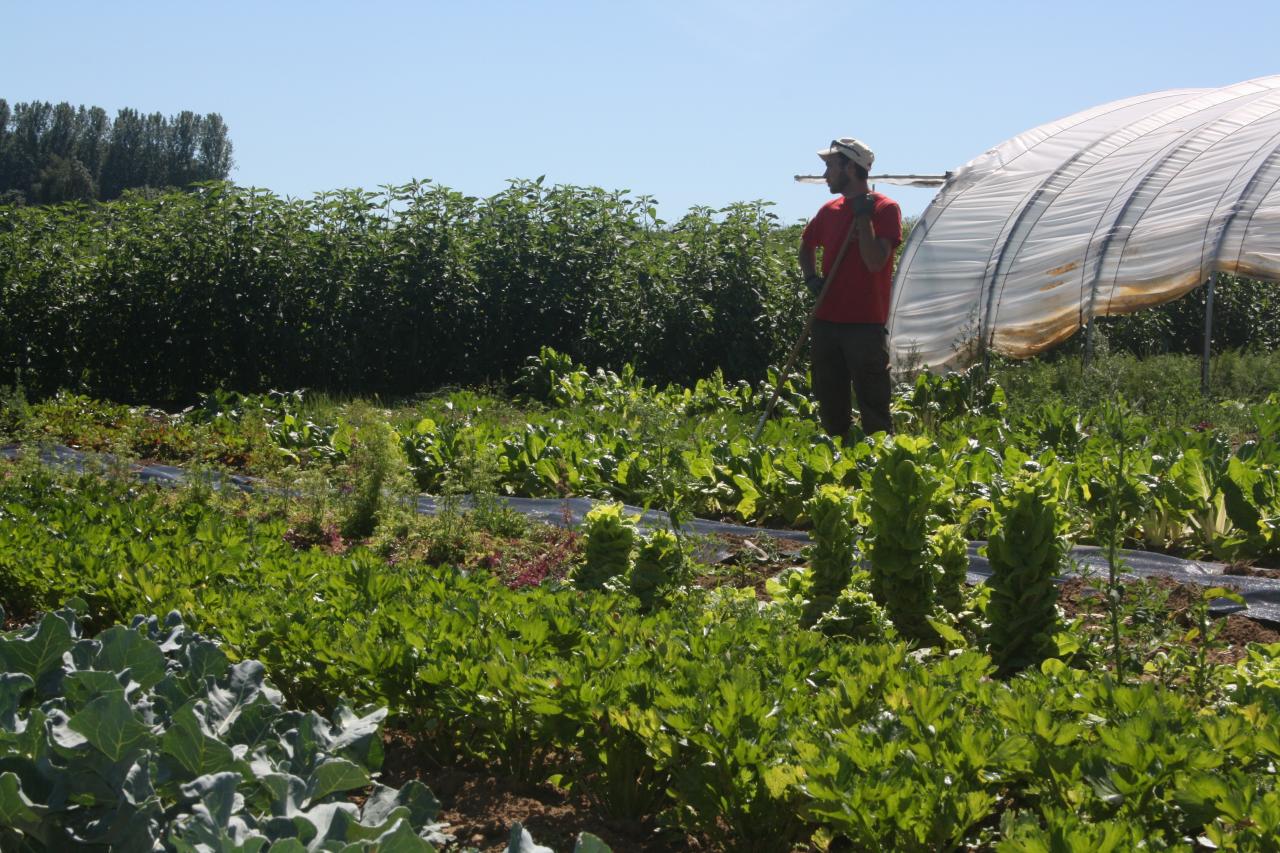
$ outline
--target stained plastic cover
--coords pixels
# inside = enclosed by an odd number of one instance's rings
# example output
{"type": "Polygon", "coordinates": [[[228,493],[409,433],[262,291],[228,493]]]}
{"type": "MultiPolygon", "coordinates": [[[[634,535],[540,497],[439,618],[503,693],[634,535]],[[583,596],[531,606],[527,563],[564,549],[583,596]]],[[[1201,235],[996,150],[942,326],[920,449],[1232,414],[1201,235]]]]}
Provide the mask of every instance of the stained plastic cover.
{"type": "Polygon", "coordinates": [[[895,363],[941,369],[966,363],[987,349],[1019,359],[1044,351],[1069,337],[1093,317],[1127,313],[1173,300],[1204,283],[1216,271],[1272,280],[1280,279],[1280,82],[1279,74],[1216,89],[1181,89],[1154,93],[1105,104],[1041,126],[1008,140],[954,171],[910,234],[895,275],[889,334],[895,363]]]}

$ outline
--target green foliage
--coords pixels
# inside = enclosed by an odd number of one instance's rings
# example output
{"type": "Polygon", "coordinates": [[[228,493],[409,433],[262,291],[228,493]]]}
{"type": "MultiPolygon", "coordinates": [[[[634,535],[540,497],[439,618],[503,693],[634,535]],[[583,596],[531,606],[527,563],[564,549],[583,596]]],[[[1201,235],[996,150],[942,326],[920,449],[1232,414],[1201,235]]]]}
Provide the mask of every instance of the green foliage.
{"type": "Polygon", "coordinates": [[[390,425],[370,411],[357,411],[350,414],[352,420],[345,423],[334,437],[334,444],[350,461],[350,467],[354,473],[353,484],[341,513],[341,531],[345,538],[364,538],[370,536],[378,524],[388,519],[397,509],[404,511],[402,503],[411,493],[407,460],[401,447],[400,436],[390,425]]]}
{"type": "Polygon", "coordinates": [[[803,628],[814,627],[821,617],[834,606],[851,579],[855,557],[855,539],[857,530],[854,497],[835,485],[822,486],[804,508],[814,524],[812,533],[813,545],[810,551],[811,578],[808,598],[799,622],[803,628]]]}
{"type": "Polygon", "coordinates": [[[827,636],[848,638],[861,641],[878,641],[894,637],[895,632],[888,615],[863,584],[856,583],[842,589],[836,597],[833,604],[818,618],[813,627],[827,636]]]}
{"type": "Polygon", "coordinates": [[[968,544],[959,525],[941,525],[931,536],[931,546],[941,571],[935,589],[935,598],[939,606],[952,615],[958,615],[964,608],[964,587],[969,566],[968,544]]]}
{"type": "Polygon", "coordinates": [[[629,578],[629,591],[640,601],[643,608],[647,610],[652,608],[685,580],[688,573],[684,554],[679,540],[674,533],[663,528],[657,528],[646,537],[638,550],[629,578]]]}
{"type": "Polygon", "coordinates": [[[926,371],[918,374],[911,385],[905,387],[898,400],[908,426],[920,431],[931,432],[943,423],[967,416],[1000,417],[1005,408],[1005,393],[998,383],[978,366],[963,372],[940,376],[926,371]]]}
{"type": "Polygon", "coordinates": [[[882,452],[872,472],[866,510],[869,517],[871,543],[868,551],[871,567],[871,593],[885,608],[897,629],[905,638],[928,642],[935,633],[927,620],[934,607],[934,591],[941,574],[929,542],[929,533],[941,523],[937,511],[944,482],[929,460],[929,455],[936,450],[926,438],[895,436],[885,440],[882,452]]]}
{"type": "Polygon", "coordinates": [[[584,520],[585,540],[585,562],[573,576],[574,584],[581,589],[600,589],[612,578],[629,575],[632,563],[632,552],[636,536],[634,519],[624,516],[622,504],[600,504],[588,512],[584,520]]]}
{"type": "MultiPolygon", "coordinates": [[[[1198,354],[1202,351],[1207,290],[1199,286],[1181,299],[1135,313],[1102,319],[1099,325],[1109,348],[1139,355],[1166,353],[1198,354]]],[[[1280,347],[1280,310],[1273,283],[1219,273],[1215,284],[1212,341],[1214,353],[1233,348],[1267,351],[1280,347]]]]}
{"type": "Polygon", "coordinates": [[[1049,469],[1009,483],[995,499],[995,526],[986,549],[993,574],[989,584],[992,590],[986,613],[988,619],[987,648],[999,672],[1006,675],[1039,663],[1057,653],[1054,638],[1060,627],[1055,579],[1062,569],[1067,548],[1056,498],[1055,471],[1049,469]]]}
{"type": "Polygon", "coordinates": [[[218,646],[187,628],[175,612],[164,620],[136,618],[128,628],[117,625],[92,638],[82,638],[75,612],[62,610],[0,640],[0,840],[7,849],[63,849],[103,845],[118,849],[261,849],[270,844],[306,844],[357,851],[387,848],[428,851],[445,839],[436,821],[441,807],[425,786],[415,780],[398,790],[372,782],[382,760],[380,729],[385,709],[359,714],[339,703],[331,723],[315,714],[286,710],[257,660],[232,663],[218,646]],[[361,808],[347,800],[352,791],[369,792],[361,808]]]}
{"type": "Polygon", "coordinates": [[[73,107],[68,103],[27,102],[10,105],[0,98],[0,199],[36,204],[114,199],[130,188],[185,187],[195,182],[226,179],[230,170],[232,147],[222,118],[216,112],[203,116],[187,111],[168,118],[158,113],[144,116],[130,108],[121,109],[113,123],[101,107],[73,107]]]}
{"type": "Polygon", "coordinates": [[[546,186],[540,181],[517,181],[493,198],[477,199],[428,183],[321,194],[310,200],[284,199],[265,191],[208,183],[193,193],[130,197],[94,207],[0,207],[0,377],[24,370],[29,388],[47,394],[63,387],[128,400],[189,402],[215,386],[257,391],[278,387],[405,394],[449,384],[507,380],[544,346],[583,362],[618,368],[628,363],[652,379],[694,381],[719,369],[732,379],[760,379],[798,332],[804,309],[794,281],[794,229],[782,228],[764,204],[733,205],[717,212],[698,207],[670,226],[653,220],[651,200],[594,188],[546,186]]]}
{"type": "MultiPolygon", "coordinates": [[[[833,642],[819,632],[798,630],[793,610],[759,605],[751,591],[682,595],[645,614],[626,596],[546,585],[515,592],[485,574],[431,568],[407,559],[390,565],[362,548],[339,555],[287,546],[281,523],[92,476],[58,477],[34,466],[5,466],[0,479],[0,599],[22,614],[80,595],[94,624],[110,625],[129,612],[183,610],[190,630],[217,631],[229,673],[259,659],[294,706],[338,709],[345,694],[353,704],[384,703],[435,760],[477,762],[526,782],[553,778],[622,817],[652,816],[742,850],[790,850],[818,832],[861,849],[980,849],[1059,836],[1100,842],[1094,828],[1117,824],[1141,833],[1149,849],[1172,849],[1202,835],[1225,847],[1266,850],[1276,798],[1277,722],[1275,651],[1255,647],[1240,668],[1204,670],[1215,686],[1199,697],[1182,681],[1121,686],[1108,673],[1072,669],[1054,658],[1007,680],[991,679],[992,660],[971,650],[930,654],[886,641],[833,642]]],[[[137,745],[196,733],[184,714],[158,734],[115,702],[96,723],[72,721],[116,683],[125,699],[150,694],[155,714],[167,707],[165,679],[200,667],[144,648],[150,627],[100,634],[89,666],[68,623],[54,616],[0,645],[0,744],[52,730],[51,757],[92,738],[126,762],[137,745]],[[66,725],[56,724],[43,690],[60,690],[66,725]],[[17,732],[16,720],[46,713],[45,723],[17,732]]],[[[308,784],[322,766],[256,765],[253,748],[231,757],[263,770],[235,788],[260,833],[285,828],[254,803],[293,790],[271,781],[284,772],[308,784]]],[[[0,770],[0,816],[29,822],[47,800],[17,768],[0,770]]],[[[218,815],[217,785],[181,798],[192,832],[214,832],[197,807],[218,815]]],[[[333,729],[309,713],[281,712],[282,737],[305,739],[333,729]]],[[[225,752],[196,738],[207,750],[178,750],[188,761],[214,761],[225,752]]],[[[184,689],[212,691],[223,676],[211,671],[184,689]]]]}

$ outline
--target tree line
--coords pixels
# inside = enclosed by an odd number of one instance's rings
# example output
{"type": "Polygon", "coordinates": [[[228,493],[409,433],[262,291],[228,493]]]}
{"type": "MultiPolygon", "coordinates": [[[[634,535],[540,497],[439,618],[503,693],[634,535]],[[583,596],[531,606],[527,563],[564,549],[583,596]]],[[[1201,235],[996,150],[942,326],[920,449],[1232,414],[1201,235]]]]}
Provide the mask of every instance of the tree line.
{"type": "Polygon", "coordinates": [[[0,98],[0,204],[34,204],[117,199],[126,189],[184,187],[194,182],[226,179],[232,165],[232,145],[226,124],[218,113],[199,115],[188,110],[171,117],[124,107],[112,120],[102,108],[36,101],[11,104],[0,98]]]}

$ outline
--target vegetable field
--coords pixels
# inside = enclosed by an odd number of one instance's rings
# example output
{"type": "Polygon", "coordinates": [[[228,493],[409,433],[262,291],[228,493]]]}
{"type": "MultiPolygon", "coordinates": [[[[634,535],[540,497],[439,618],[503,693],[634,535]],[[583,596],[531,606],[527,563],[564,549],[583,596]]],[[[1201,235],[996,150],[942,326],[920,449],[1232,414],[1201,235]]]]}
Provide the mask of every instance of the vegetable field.
{"type": "Polygon", "coordinates": [[[1279,397],[1223,406],[1221,425],[1184,421],[1146,400],[1098,405],[1044,391],[1031,406],[986,375],[926,376],[901,387],[893,405],[899,436],[833,441],[819,434],[803,376],[787,381],[779,415],[755,444],[748,439],[766,389],[713,376],[690,386],[653,387],[631,370],[593,372],[546,348],[523,367],[513,396],[447,391],[388,407],[298,393],[210,394],[178,414],[63,395],[30,402],[11,390],[0,421],[6,440],[25,448],[53,442],[113,454],[100,471],[58,471],[27,456],[0,464],[0,598],[8,618],[0,643],[0,844],[7,850],[113,843],[120,849],[506,849],[517,819],[555,849],[677,850],[1275,850],[1280,830],[1280,634],[1242,618],[1210,619],[1209,600],[1232,597],[1229,575],[1216,590],[1141,583],[1127,576],[1122,548],[1214,558],[1259,575],[1280,564],[1279,397]],[[682,526],[693,515],[808,529],[812,545],[799,552],[765,540],[710,542],[682,526]],[[602,502],[576,530],[538,526],[504,508],[502,495],[598,497],[602,502]],[[1068,544],[1096,543],[1111,557],[1109,572],[1058,586],[1068,544]],[[139,485],[125,470],[130,458],[181,464],[193,475],[181,489],[139,485]],[[460,774],[515,792],[497,828],[477,815],[477,784],[452,790],[460,774]],[[967,540],[982,540],[995,576],[982,588],[964,585],[967,540]],[[671,510],[673,530],[641,530],[613,500],[671,510]],[[402,498],[423,490],[437,496],[438,514],[418,517],[402,498]],[[253,494],[216,487],[230,471],[259,478],[253,494]]]}

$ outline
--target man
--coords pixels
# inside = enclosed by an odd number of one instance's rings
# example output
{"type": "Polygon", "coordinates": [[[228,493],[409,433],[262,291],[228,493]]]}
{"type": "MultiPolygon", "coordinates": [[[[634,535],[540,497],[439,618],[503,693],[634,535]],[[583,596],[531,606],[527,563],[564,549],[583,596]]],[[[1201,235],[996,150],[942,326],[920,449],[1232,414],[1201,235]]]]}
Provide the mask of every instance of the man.
{"type": "Polygon", "coordinates": [[[808,286],[816,295],[821,289],[848,235],[850,243],[816,312],[811,338],[812,378],[822,425],[829,436],[845,436],[852,422],[850,388],[852,382],[864,433],[892,432],[890,413],[891,384],[886,325],[889,311],[894,252],[902,238],[900,205],[882,194],[869,192],[868,174],[874,159],[873,151],[855,138],[841,138],[817,153],[826,163],[824,179],[836,198],[826,203],[804,229],[798,258],[808,286]],[[823,273],[818,274],[815,263],[815,250],[823,247],[823,273]]]}

